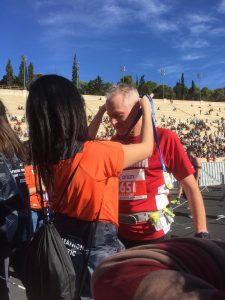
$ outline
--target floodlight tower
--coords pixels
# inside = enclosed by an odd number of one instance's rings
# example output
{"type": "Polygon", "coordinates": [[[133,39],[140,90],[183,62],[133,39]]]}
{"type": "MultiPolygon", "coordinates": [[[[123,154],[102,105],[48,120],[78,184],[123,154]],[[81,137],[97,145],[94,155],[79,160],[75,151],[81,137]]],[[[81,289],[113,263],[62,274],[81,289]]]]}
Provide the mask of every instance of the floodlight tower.
{"type": "Polygon", "coordinates": [[[164,78],[166,74],[166,70],[163,68],[161,68],[160,73],[162,77],[162,81],[163,91],[163,100],[164,98],[164,78]]]}
{"type": "Polygon", "coordinates": [[[197,78],[199,82],[199,87],[200,93],[199,98],[201,104],[201,85],[202,75],[203,74],[199,73],[197,74],[197,78]]]}
{"type": "Polygon", "coordinates": [[[24,91],[26,87],[26,65],[27,57],[25,56],[22,58],[24,59],[23,64],[24,62],[24,91]]]}
{"type": "Polygon", "coordinates": [[[122,81],[124,84],[124,80],[125,70],[126,70],[125,66],[120,66],[120,70],[122,74],[122,81]]]}

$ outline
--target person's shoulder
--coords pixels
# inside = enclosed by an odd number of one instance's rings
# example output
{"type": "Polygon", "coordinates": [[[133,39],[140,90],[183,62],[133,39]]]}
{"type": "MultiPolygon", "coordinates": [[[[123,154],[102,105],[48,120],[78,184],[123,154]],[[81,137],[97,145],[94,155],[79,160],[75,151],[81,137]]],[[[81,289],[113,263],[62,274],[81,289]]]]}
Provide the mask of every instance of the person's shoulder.
{"type": "Polygon", "coordinates": [[[0,159],[1,161],[5,161],[5,157],[3,153],[0,152],[0,159]]]}
{"type": "Polygon", "coordinates": [[[93,141],[89,141],[85,143],[85,148],[87,151],[100,150],[98,151],[102,150],[103,151],[109,149],[109,150],[118,149],[122,149],[122,145],[120,143],[113,141],[109,141],[95,140],[93,141]]]}
{"type": "Polygon", "coordinates": [[[7,166],[10,170],[12,167],[11,161],[2,153],[0,153],[0,158],[1,164],[3,164],[7,165],[7,166]]]}
{"type": "Polygon", "coordinates": [[[160,138],[161,137],[162,137],[166,139],[167,137],[167,139],[172,138],[177,138],[177,134],[171,130],[164,128],[157,127],[157,132],[160,138]]]}

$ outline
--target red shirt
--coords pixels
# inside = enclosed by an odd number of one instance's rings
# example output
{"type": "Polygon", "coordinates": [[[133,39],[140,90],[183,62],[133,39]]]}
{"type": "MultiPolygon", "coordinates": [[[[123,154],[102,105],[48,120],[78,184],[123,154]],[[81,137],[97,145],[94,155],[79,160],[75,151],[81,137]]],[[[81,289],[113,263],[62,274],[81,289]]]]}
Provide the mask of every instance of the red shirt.
{"type": "MultiPolygon", "coordinates": [[[[131,213],[156,211],[166,207],[169,203],[169,190],[165,187],[162,168],[158,149],[155,142],[153,155],[145,161],[139,163],[139,167],[137,163],[133,168],[140,169],[140,166],[144,168],[146,191],[146,198],[144,198],[144,191],[143,194],[143,199],[135,200],[120,200],[119,207],[119,212],[128,214],[131,213]]],[[[179,181],[194,173],[194,169],[182,145],[181,144],[179,139],[175,133],[166,129],[157,128],[157,131],[161,150],[165,165],[168,172],[173,174],[175,178],[179,181]]],[[[168,228],[164,230],[156,231],[154,227],[149,223],[134,225],[120,224],[119,228],[119,232],[121,236],[128,240],[150,240],[160,238],[169,230],[168,228]]],[[[137,143],[140,141],[140,136],[129,137],[123,142],[124,144],[137,143]]],[[[113,140],[117,139],[116,135],[113,140]]]]}

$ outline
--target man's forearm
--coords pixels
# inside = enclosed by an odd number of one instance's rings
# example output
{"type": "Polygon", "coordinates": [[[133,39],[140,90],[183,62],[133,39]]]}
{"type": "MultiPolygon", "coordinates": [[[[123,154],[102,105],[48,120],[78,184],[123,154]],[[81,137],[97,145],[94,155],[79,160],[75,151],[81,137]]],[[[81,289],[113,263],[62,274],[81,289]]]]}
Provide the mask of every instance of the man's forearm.
{"type": "Polygon", "coordinates": [[[95,139],[98,132],[99,127],[102,121],[103,116],[106,110],[105,105],[104,105],[100,107],[99,110],[91,122],[88,128],[88,134],[89,138],[94,139],[95,139]]]}
{"type": "Polygon", "coordinates": [[[193,217],[195,229],[195,232],[203,232],[207,231],[206,215],[205,210],[203,199],[200,191],[196,181],[193,175],[191,175],[181,181],[182,187],[183,187],[188,200],[188,201],[193,217]]]}

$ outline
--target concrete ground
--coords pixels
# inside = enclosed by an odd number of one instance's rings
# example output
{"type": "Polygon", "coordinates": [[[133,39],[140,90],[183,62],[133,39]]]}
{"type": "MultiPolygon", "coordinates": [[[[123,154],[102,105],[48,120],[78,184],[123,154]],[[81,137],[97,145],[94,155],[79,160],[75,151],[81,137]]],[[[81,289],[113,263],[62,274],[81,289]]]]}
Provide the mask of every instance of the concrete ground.
{"type": "MultiPolygon", "coordinates": [[[[217,221],[217,216],[225,214],[225,202],[224,195],[222,198],[222,191],[217,188],[213,188],[209,189],[204,189],[203,194],[207,217],[208,230],[209,230],[212,239],[217,239],[225,241],[225,218],[217,221]]],[[[189,217],[190,213],[187,203],[184,199],[181,202],[180,206],[175,207],[174,211],[176,215],[175,220],[171,228],[171,236],[180,237],[193,237],[194,235],[193,219],[189,217]]],[[[16,284],[10,284],[10,288],[11,300],[27,300],[25,290],[17,286],[22,284],[16,277],[12,270],[10,281],[16,284]]],[[[176,191],[174,191],[174,198],[176,194],[176,191]]]]}

